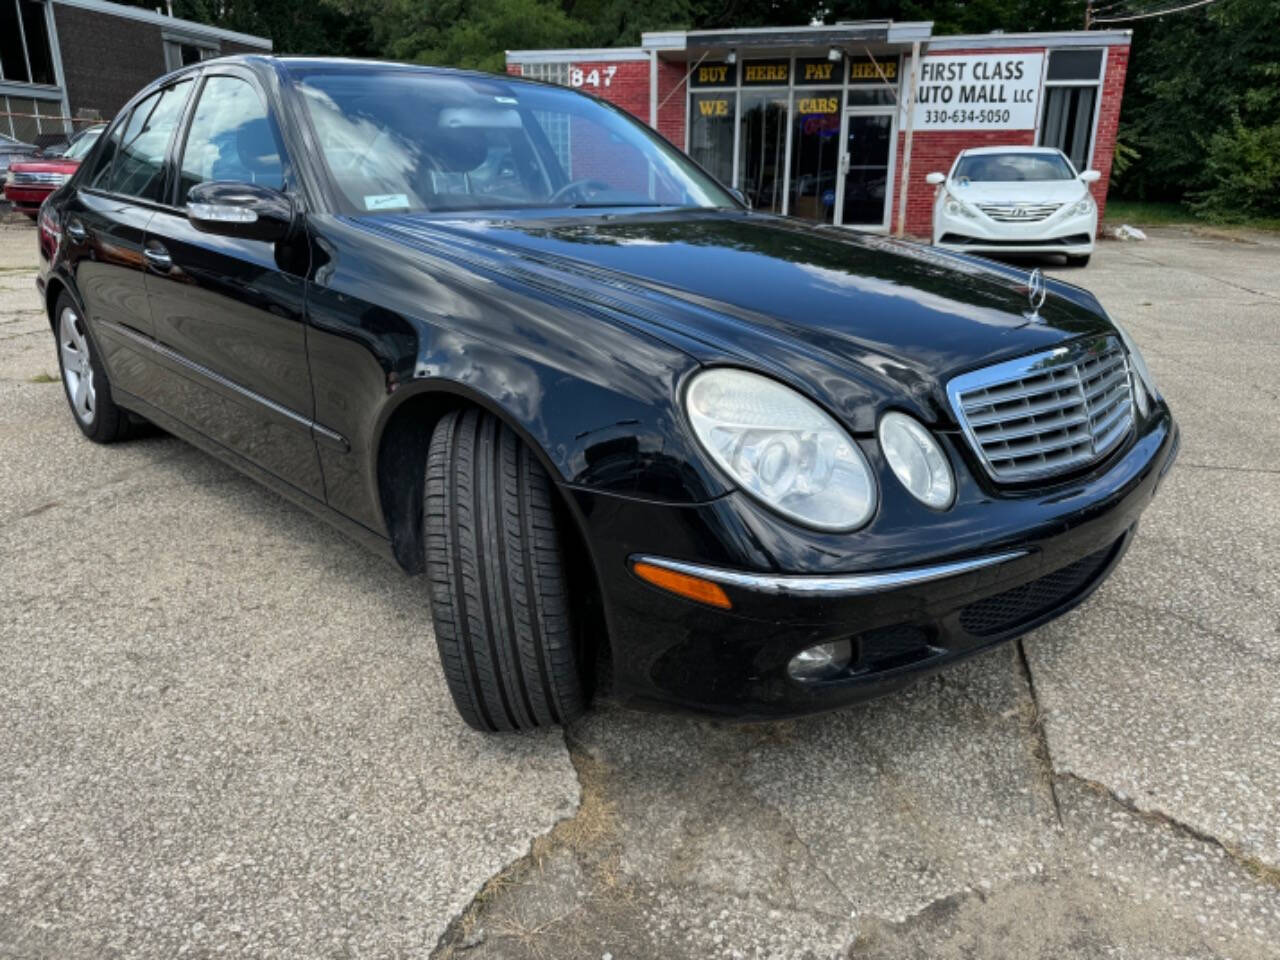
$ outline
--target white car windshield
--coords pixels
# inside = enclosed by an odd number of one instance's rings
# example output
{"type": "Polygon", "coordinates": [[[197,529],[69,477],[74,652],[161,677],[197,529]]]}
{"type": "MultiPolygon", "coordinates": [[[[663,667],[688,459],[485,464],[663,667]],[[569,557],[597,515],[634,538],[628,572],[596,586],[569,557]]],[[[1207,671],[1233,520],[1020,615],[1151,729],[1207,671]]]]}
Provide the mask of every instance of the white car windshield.
{"type": "Polygon", "coordinates": [[[356,212],[457,211],[563,207],[736,207],[726,190],[658,135],[616,109],[562,88],[480,77],[450,76],[412,70],[338,71],[328,68],[298,74],[297,87],[316,135],[323,159],[340,194],[356,212]]]}
{"type": "Polygon", "coordinates": [[[1055,181],[1075,179],[1075,174],[1068,163],[1061,155],[1046,153],[1001,153],[971,155],[963,157],[958,161],[953,177],[956,181],[985,182],[1055,181]]]}

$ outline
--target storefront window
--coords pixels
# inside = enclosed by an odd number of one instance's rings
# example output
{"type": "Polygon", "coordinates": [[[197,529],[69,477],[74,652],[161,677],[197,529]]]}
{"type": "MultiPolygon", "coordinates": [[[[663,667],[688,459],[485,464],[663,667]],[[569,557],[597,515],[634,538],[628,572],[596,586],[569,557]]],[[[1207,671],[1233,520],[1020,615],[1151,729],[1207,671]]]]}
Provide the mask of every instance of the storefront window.
{"type": "Polygon", "coordinates": [[[1056,147],[1066,154],[1078,170],[1084,170],[1091,159],[1093,127],[1103,66],[1103,51],[1096,49],[1074,50],[1051,50],[1047,70],[1040,138],[1040,145],[1056,147]]]}
{"type": "Polygon", "coordinates": [[[841,90],[796,90],[792,126],[791,191],[790,214],[815,221],[832,223],[835,204],[840,147],[839,138],[841,122],[841,90]]]}
{"type": "Polygon", "coordinates": [[[1066,154],[1078,170],[1084,170],[1089,162],[1094,109],[1096,98],[1096,88],[1091,86],[1048,86],[1045,90],[1045,106],[1041,132],[1041,145],[1057,147],[1066,154]]]}
{"type": "Polygon", "coordinates": [[[770,93],[744,92],[742,96],[740,125],[739,186],[755,209],[779,213],[783,208],[788,97],[785,92],[770,93]]]}
{"type": "Polygon", "coordinates": [[[45,5],[31,0],[0,0],[0,79],[51,85],[56,82],[46,26],[45,5]]]}
{"type": "Polygon", "coordinates": [[[736,95],[731,89],[712,93],[695,93],[690,96],[690,116],[689,155],[726,186],[733,183],[733,160],[736,95]]]}

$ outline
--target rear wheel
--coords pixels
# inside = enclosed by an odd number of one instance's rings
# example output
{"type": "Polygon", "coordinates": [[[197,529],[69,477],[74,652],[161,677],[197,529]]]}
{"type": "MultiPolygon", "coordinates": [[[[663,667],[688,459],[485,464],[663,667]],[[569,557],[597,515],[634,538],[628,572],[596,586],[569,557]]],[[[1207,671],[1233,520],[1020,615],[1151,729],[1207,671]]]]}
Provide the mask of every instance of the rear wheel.
{"type": "Polygon", "coordinates": [[[438,648],[448,687],[460,714],[469,725],[484,732],[511,731],[569,721],[585,710],[586,700],[567,579],[563,540],[553,506],[554,494],[549,476],[516,434],[491,415],[473,408],[449,413],[435,427],[427,458],[424,512],[427,576],[438,648]]]}
{"type": "Polygon", "coordinates": [[[1070,255],[1066,257],[1066,262],[1068,266],[1082,268],[1088,265],[1090,261],[1091,255],[1085,254],[1086,255],[1072,256],[1070,255]]]}
{"type": "Polygon", "coordinates": [[[55,323],[59,364],[66,396],[78,426],[89,439],[99,443],[110,443],[127,438],[132,426],[128,413],[113,402],[109,380],[89,338],[83,317],[69,296],[63,292],[55,303],[55,323]]]}

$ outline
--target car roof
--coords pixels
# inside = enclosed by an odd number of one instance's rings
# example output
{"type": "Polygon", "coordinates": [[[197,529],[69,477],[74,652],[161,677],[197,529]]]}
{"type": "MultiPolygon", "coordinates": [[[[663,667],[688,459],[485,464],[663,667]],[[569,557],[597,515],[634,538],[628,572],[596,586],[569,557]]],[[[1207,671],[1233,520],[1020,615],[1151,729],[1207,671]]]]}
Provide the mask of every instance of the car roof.
{"type": "Polygon", "coordinates": [[[995,146],[968,148],[961,151],[960,156],[966,156],[1000,154],[1008,153],[1058,155],[1062,152],[1056,148],[1048,147],[1006,145],[1004,146],[995,146]]]}
{"type": "Polygon", "coordinates": [[[257,54],[238,54],[201,61],[191,68],[204,67],[221,63],[243,63],[247,65],[265,65],[286,73],[292,68],[321,73],[327,70],[349,72],[353,70],[371,73],[394,71],[399,72],[410,71],[427,75],[454,76],[463,76],[494,80],[536,82],[517,75],[497,74],[484,71],[453,68],[385,60],[300,55],[294,56],[284,56],[257,54]]]}

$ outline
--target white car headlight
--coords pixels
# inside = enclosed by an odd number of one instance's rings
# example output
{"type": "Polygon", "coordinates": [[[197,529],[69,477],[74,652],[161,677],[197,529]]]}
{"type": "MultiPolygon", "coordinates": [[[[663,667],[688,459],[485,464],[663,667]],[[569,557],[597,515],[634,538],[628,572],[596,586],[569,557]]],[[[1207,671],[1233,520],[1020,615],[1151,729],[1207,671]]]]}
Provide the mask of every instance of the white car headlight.
{"type": "Polygon", "coordinates": [[[1159,400],[1160,394],[1143,356],[1136,343],[1122,325],[1113,318],[1109,318],[1114,326],[1121,339],[1128,356],[1131,370],[1136,374],[1138,382],[1135,384],[1137,405],[1141,415],[1146,416],[1150,406],[1150,401],[1159,400]]]}
{"type": "Polygon", "coordinates": [[[908,415],[891,411],[882,416],[879,427],[880,444],[887,460],[894,473],[909,492],[928,507],[940,510],[948,508],[953,502],[955,491],[953,474],[946,456],[925,427],[908,415]]]}
{"type": "Polygon", "coordinates": [[[746,493],[800,524],[825,531],[850,531],[868,522],[876,507],[877,493],[870,467],[858,446],[830,416],[799,393],[767,377],[742,370],[725,368],[700,372],[691,381],[686,394],[686,409],[696,437],[712,458],[746,493]]]}
{"type": "Polygon", "coordinates": [[[948,214],[955,216],[960,215],[968,217],[972,217],[974,214],[967,204],[949,192],[945,193],[945,208],[948,214]]]}
{"type": "Polygon", "coordinates": [[[1095,205],[1091,195],[1087,194],[1082,199],[1075,203],[1071,210],[1072,215],[1085,215],[1093,211],[1095,205]]]}

